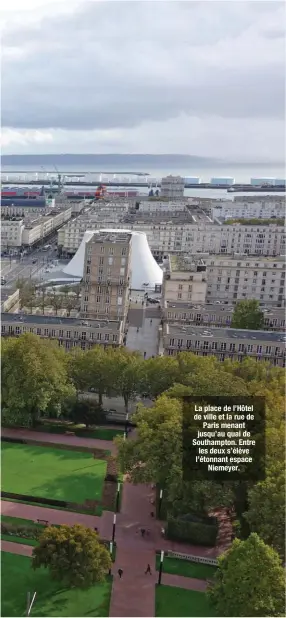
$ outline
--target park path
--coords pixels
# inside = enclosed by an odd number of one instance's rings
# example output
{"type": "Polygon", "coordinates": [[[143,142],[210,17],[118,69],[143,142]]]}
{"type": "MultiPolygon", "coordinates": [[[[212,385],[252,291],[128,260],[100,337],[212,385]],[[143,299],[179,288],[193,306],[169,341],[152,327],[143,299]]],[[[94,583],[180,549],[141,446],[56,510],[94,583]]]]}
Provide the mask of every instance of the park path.
{"type": "Polygon", "coordinates": [[[102,517],[63,510],[52,509],[35,505],[30,505],[17,502],[13,502],[2,500],[1,503],[1,514],[12,517],[17,517],[29,520],[35,521],[39,519],[48,521],[49,524],[64,525],[71,525],[80,524],[91,528],[98,527],[99,536],[103,539],[110,540],[112,536],[112,531],[113,513],[108,511],[103,511],[102,517]]]}
{"type": "Polygon", "coordinates": [[[110,451],[113,455],[115,452],[115,446],[112,441],[103,440],[92,438],[84,438],[63,434],[52,434],[34,431],[30,431],[26,429],[2,428],[1,434],[3,438],[7,437],[37,441],[43,443],[61,444],[68,445],[75,447],[84,447],[110,451]]]}
{"type": "Polygon", "coordinates": [[[1,551],[2,551],[14,554],[26,556],[32,556],[33,546],[26,545],[8,541],[2,540],[1,543],[1,551]]]}

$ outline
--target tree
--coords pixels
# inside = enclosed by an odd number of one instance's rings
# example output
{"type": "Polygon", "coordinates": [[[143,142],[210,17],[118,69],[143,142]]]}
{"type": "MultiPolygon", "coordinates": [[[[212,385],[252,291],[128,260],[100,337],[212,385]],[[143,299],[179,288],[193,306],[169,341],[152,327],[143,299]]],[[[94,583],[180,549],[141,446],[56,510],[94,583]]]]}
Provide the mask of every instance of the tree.
{"type": "Polygon", "coordinates": [[[273,464],[272,468],[268,471],[266,479],[258,483],[250,490],[248,495],[249,505],[248,511],[244,515],[250,526],[251,531],[257,532],[263,541],[274,548],[285,561],[285,475],[284,462],[273,464]]]}
{"type": "Polygon", "coordinates": [[[145,361],[145,384],[143,389],[145,393],[156,398],[173,385],[175,381],[179,381],[178,364],[177,358],[174,357],[158,356],[157,357],[149,359],[145,361]]]}
{"type": "Polygon", "coordinates": [[[111,567],[112,563],[109,552],[103,544],[99,541],[97,533],[90,528],[78,524],[73,526],[69,526],[49,527],[44,530],[39,539],[39,545],[33,549],[32,568],[35,570],[42,567],[48,568],[52,578],[61,582],[68,587],[87,588],[98,582],[103,582],[111,567]]]}
{"type": "Polygon", "coordinates": [[[58,310],[62,308],[63,306],[63,297],[59,294],[57,292],[56,288],[53,287],[52,290],[52,294],[49,294],[49,300],[52,307],[54,308],[56,316],[58,314],[58,310]]]}
{"type": "Polygon", "coordinates": [[[263,330],[264,326],[264,313],[260,310],[258,301],[254,299],[250,299],[248,300],[242,300],[237,303],[235,307],[232,319],[231,326],[233,328],[241,329],[258,330],[263,330]]]}
{"type": "Polygon", "coordinates": [[[2,367],[2,419],[5,424],[16,425],[14,424],[34,425],[41,416],[52,414],[52,409],[57,409],[66,398],[74,394],[74,389],[68,377],[67,364],[67,355],[53,342],[41,339],[35,335],[28,333],[22,335],[18,338],[8,338],[2,347],[2,355],[1,359],[2,367]]]}
{"type": "Polygon", "coordinates": [[[169,398],[164,395],[156,400],[155,405],[151,408],[146,408],[139,403],[138,411],[134,414],[133,419],[137,426],[135,439],[124,441],[121,437],[116,439],[118,450],[118,460],[123,473],[128,473],[133,483],[157,483],[163,488],[167,486],[172,474],[173,466],[181,467],[182,455],[182,405],[180,401],[169,398]]]}
{"type": "Polygon", "coordinates": [[[38,288],[39,292],[40,300],[40,305],[43,315],[45,312],[45,308],[47,304],[48,297],[47,290],[46,286],[43,285],[38,288]]]}
{"type": "Polygon", "coordinates": [[[119,348],[116,352],[116,366],[117,376],[114,376],[114,384],[118,393],[123,397],[125,406],[126,413],[128,413],[128,407],[130,400],[134,399],[136,395],[142,391],[143,373],[146,363],[142,360],[142,356],[136,352],[132,352],[125,348],[119,348]]]}
{"type": "Polygon", "coordinates": [[[243,617],[248,616],[259,617],[284,615],[285,609],[285,588],[284,584],[285,574],[278,554],[270,547],[256,534],[252,533],[246,541],[235,539],[230,549],[218,558],[218,569],[214,579],[214,583],[207,593],[217,615],[228,617],[243,617]]]}

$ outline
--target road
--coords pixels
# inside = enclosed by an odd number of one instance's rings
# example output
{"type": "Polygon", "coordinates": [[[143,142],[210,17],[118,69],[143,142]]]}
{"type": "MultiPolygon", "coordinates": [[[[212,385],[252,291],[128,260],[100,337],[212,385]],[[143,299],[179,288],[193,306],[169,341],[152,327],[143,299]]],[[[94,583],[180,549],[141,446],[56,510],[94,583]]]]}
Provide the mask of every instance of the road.
{"type": "Polygon", "coordinates": [[[30,254],[22,257],[1,258],[1,275],[5,277],[7,287],[15,286],[17,279],[40,279],[49,265],[51,266],[53,261],[57,260],[57,250],[54,244],[51,249],[44,252],[42,248],[33,250],[30,254]]]}

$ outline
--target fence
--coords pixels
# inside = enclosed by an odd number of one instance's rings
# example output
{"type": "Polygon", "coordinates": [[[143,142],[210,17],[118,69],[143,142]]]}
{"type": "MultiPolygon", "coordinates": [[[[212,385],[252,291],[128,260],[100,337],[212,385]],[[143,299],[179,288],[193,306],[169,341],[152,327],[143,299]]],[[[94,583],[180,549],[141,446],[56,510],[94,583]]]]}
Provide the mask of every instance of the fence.
{"type": "Polygon", "coordinates": [[[170,557],[187,560],[192,562],[196,562],[204,564],[206,564],[214,566],[218,566],[218,562],[216,558],[204,557],[181,553],[168,550],[167,554],[169,558],[170,557]]]}

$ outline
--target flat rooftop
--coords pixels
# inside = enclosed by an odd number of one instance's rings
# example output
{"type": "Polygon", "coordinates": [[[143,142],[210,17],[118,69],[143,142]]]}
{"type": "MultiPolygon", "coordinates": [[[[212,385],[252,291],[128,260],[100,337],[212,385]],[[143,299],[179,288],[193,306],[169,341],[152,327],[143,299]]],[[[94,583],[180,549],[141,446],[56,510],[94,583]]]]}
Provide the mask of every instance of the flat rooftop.
{"type": "Polygon", "coordinates": [[[14,313],[2,312],[1,317],[2,324],[6,323],[15,324],[35,324],[41,326],[51,327],[55,325],[65,327],[74,326],[90,328],[96,329],[101,328],[108,328],[109,330],[116,331],[120,330],[121,320],[103,320],[87,319],[67,317],[50,316],[14,313]]]}
{"type": "Polygon", "coordinates": [[[198,255],[194,255],[189,257],[186,255],[182,256],[178,255],[169,255],[170,262],[171,272],[182,271],[191,271],[193,266],[199,266],[197,265],[205,266],[205,260],[198,255]]]}
{"type": "MultiPolygon", "coordinates": [[[[209,313],[213,311],[219,313],[233,313],[234,309],[234,305],[219,303],[221,304],[216,303],[200,304],[196,304],[178,301],[165,301],[165,308],[170,309],[178,309],[190,310],[209,313]]],[[[265,317],[273,315],[278,315],[285,316],[285,309],[277,307],[269,308],[261,307],[261,311],[265,314],[265,317]]]]}
{"type": "Polygon", "coordinates": [[[132,234],[126,232],[122,232],[119,230],[118,232],[111,231],[101,232],[103,231],[97,232],[95,231],[94,235],[86,243],[101,243],[105,242],[110,243],[127,243],[131,242],[132,234]]]}
{"type": "Polygon", "coordinates": [[[285,332],[277,332],[244,330],[227,328],[222,329],[218,328],[206,328],[194,326],[181,326],[170,324],[168,324],[168,335],[173,336],[191,336],[200,338],[203,340],[207,340],[212,338],[224,341],[227,339],[244,339],[252,343],[256,341],[269,342],[277,343],[282,342],[286,343],[286,337],[285,332]]]}

